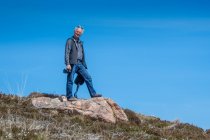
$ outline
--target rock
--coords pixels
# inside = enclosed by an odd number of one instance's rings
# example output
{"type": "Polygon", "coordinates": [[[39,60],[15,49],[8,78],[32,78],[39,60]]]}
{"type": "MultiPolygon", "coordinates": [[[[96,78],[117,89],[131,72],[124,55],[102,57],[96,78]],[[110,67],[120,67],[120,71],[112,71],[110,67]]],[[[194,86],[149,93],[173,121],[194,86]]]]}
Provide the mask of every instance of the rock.
{"type": "Polygon", "coordinates": [[[92,98],[87,100],[83,99],[79,99],[75,101],[67,101],[66,97],[64,96],[62,96],[57,98],[43,97],[32,98],[32,103],[35,107],[40,108],[51,108],[64,110],[68,110],[74,112],[76,111],[77,112],[82,115],[85,115],[96,119],[103,120],[107,122],[116,123],[116,121],[128,121],[128,119],[126,115],[122,109],[112,100],[107,98],[100,97],[96,98],[92,98]]]}
{"type": "Polygon", "coordinates": [[[207,129],[206,132],[206,134],[210,136],[210,129],[207,129]]]}

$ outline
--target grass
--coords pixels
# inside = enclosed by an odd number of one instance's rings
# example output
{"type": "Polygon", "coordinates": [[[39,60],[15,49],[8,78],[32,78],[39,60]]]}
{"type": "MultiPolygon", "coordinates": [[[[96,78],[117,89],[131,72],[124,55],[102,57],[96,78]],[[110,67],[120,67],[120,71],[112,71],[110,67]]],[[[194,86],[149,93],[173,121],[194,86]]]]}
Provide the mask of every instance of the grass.
{"type": "Polygon", "coordinates": [[[91,139],[98,139],[107,140],[111,139],[116,140],[128,140],[126,139],[135,140],[161,140],[165,139],[170,140],[181,140],[179,139],[188,140],[206,140],[210,139],[210,130],[206,131],[206,132],[202,129],[192,125],[178,122],[171,122],[167,121],[154,117],[141,115],[136,113],[131,110],[127,109],[124,110],[127,116],[128,116],[129,122],[117,122],[116,124],[106,123],[102,121],[98,120],[94,120],[90,118],[70,112],[67,110],[43,109],[38,109],[34,107],[31,103],[31,98],[43,96],[48,97],[55,98],[59,96],[50,94],[42,94],[34,92],[27,97],[21,97],[0,93],[0,140],[8,139],[27,140],[34,140],[69,139],[75,140],[80,139],[84,140],[91,139]]]}

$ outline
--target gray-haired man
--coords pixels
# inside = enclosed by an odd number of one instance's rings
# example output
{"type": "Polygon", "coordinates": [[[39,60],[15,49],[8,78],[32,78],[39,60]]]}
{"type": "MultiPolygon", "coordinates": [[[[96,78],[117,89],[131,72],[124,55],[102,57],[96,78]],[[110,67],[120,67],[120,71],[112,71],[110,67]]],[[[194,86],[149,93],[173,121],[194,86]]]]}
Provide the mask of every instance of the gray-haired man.
{"type": "Polygon", "coordinates": [[[74,30],[74,35],[70,38],[67,39],[65,47],[65,60],[66,68],[69,72],[67,76],[66,93],[67,99],[70,100],[75,100],[75,96],[74,98],[72,94],[73,82],[75,73],[79,74],[84,80],[86,84],[89,91],[91,97],[99,97],[103,96],[100,94],[96,94],[96,92],[94,88],[93,89],[92,79],[87,70],[87,66],[85,60],[85,55],[84,53],[83,42],[78,38],[83,34],[84,30],[82,26],[76,26],[74,30]]]}

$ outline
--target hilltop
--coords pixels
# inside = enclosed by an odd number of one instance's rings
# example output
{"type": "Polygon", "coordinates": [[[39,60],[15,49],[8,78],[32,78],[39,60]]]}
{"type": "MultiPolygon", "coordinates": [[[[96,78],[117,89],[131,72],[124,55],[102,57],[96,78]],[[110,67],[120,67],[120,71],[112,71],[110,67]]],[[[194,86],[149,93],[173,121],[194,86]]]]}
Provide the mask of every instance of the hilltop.
{"type": "Polygon", "coordinates": [[[53,98],[57,98],[57,95],[49,94],[45,94],[33,93],[27,97],[20,97],[15,95],[11,95],[0,93],[0,139],[18,139],[33,140],[62,139],[66,139],[103,140],[111,139],[116,140],[128,139],[133,140],[178,140],[182,139],[187,140],[210,140],[210,130],[204,130],[200,128],[187,123],[182,123],[177,120],[173,122],[162,120],[159,118],[151,116],[147,116],[140,114],[128,109],[123,109],[123,110],[128,118],[128,121],[117,121],[116,123],[112,123],[106,122],[100,119],[93,118],[73,112],[66,110],[57,109],[49,108],[38,108],[34,107],[31,100],[37,97],[33,95],[36,95],[53,98]]]}

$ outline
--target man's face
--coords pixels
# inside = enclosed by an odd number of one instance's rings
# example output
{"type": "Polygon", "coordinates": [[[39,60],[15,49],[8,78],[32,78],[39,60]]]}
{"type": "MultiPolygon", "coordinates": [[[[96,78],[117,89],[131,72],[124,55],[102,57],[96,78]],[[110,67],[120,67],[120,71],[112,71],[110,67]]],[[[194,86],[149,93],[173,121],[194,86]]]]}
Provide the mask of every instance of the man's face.
{"type": "Polygon", "coordinates": [[[79,38],[82,34],[83,30],[81,28],[77,28],[74,32],[74,36],[77,38],[79,38]]]}

